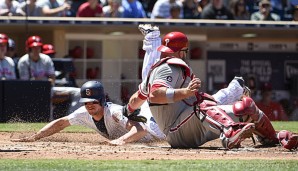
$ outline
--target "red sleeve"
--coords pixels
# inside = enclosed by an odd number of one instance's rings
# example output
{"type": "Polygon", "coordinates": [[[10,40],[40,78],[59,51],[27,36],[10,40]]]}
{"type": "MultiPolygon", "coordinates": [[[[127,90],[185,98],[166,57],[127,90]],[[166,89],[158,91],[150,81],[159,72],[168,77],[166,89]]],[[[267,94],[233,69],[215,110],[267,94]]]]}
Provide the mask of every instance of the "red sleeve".
{"type": "Polygon", "coordinates": [[[86,7],[87,3],[82,3],[84,4],[80,5],[79,10],[78,8],[77,15],[75,16],[79,17],[83,17],[83,15],[84,17],[83,12],[86,7]]]}
{"type": "Polygon", "coordinates": [[[150,93],[155,91],[157,89],[161,87],[166,87],[164,85],[158,84],[154,84],[151,88],[150,93]]]}
{"type": "Polygon", "coordinates": [[[139,91],[141,90],[138,90],[138,97],[143,100],[146,100],[147,98],[148,97],[139,91]]]}

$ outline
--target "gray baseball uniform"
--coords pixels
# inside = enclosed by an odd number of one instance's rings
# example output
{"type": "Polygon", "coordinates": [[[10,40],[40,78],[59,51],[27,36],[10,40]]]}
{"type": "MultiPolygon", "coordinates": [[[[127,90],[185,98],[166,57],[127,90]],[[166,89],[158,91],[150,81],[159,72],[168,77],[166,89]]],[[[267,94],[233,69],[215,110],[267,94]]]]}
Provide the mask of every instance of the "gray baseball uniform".
{"type": "Polygon", "coordinates": [[[40,53],[40,59],[36,62],[35,62],[30,59],[29,60],[29,55],[27,54],[21,57],[18,63],[18,68],[20,76],[20,79],[25,80],[37,78],[42,78],[43,80],[47,80],[49,75],[54,75],[55,73],[54,66],[53,62],[49,56],[44,54],[40,53]]]}
{"type": "MultiPolygon", "coordinates": [[[[209,123],[200,121],[199,116],[196,115],[192,106],[186,104],[193,104],[197,99],[194,97],[189,97],[191,98],[185,99],[186,103],[183,101],[179,101],[174,103],[164,104],[149,104],[151,112],[157,123],[159,127],[163,132],[166,136],[166,139],[172,147],[177,148],[194,148],[199,146],[203,144],[208,141],[219,138],[220,132],[212,127],[209,123]]],[[[145,98],[149,95],[149,93],[159,87],[176,88],[187,87],[193,76],[193,74],[191,70],[188,66],[183,60],[176,58],[168,59],[167,62],[162,64],[151,72],[148,82],[146,80],[141,83],[139,87],[139,91],[141,95],[145,98]]],[[[224,108],[226,106],[221,106],[224,108]]]]}
{"type": "MultiPolygon", "coordinates": [[[[18,67],[19,71],[20,79],[24,80],[28,80],[32,79],[37,78],[44,80],[48,79],[50,75],[55,75],[55,71],[53,62],[51,58],[47,55],[40,53],[40,59],[36,62],[32,61],[27,54],[20,58],[19,62],[18,63],[18,67]]],[[[77,109],[82,105],[78,102],[80,98],[80,88],[72,87],[52,87],[52,92],[61,92],[68,93],[70,94],[71,102],[70,107],[69,105],[68,113],[71,113],[77,109]]]]}
{"type": "MultiPolygon", "coordinates": [[[[146,52],[144,57],[142,69],[142,80],[146,80],[148,74],[152,65],[156,63],[160,58],[161,53],[156,49],[161,45],[160,31],[159,30],[155,30],[145,35],[143,42],[143,49],[146,52]]],[[[243,89],[236,80],[232,80],[229,84],[227,88],[220,89],[218,92],[212,95],[219,105],[224,105],[231,104],[236,101],[239,100],[243,93],[243,89]]]]}
{"type": "Polygon", "coordinates": [[[6,57],[6,56],[2,59],[0,59],[0,79],[16,79],[15,68],[15,64],[13,60],[9,57],[6,57]]]}
{"type": "MultiPolygon", "coordinates": [[[[171,124],[175,124],[173,119],[177,118],[166,114],[167,112],[163,116],[163,110],[168,110],[161,107],[157,109],[160,118],[156,119],[161,123],[156,124],[152,116],[151,124],[146,123],[152,127],[147,130],[155,130],[150,133],[159,135],[160,139],[164,139],[165,135],[161,133],[163,132],[168,135],[167,139],[172,146],[182,147],[196,147],[201,144],[209,140],[214,139],[219,137],[219,131],[215,129],[211,130],[216,132],[216,134],[206,129],[195,116],[187,125],[183,125],[185,129],[179,131],[186,130],[182,133],[183,136],[176,135],[175,133],[168,134],[171,124]],[[196,129],[197,135],[193,135],[192,129],[196,129]],[[188,125],[192,127],[187,128],[188,125]],[[192,139],[191,141],[187,139],[192,139]],[[159,126],[161,129],[160,131],[159,126]]],[[[143,48],[146,52],[143,63],[142,74],[142,81],[146,80],[147,76],[152,65],[155,64],[160,57],[160,52],[156,50],[161,43],[159,30],[155,30],[155,31],[148,33],[145,37],[143,41],[143,48]]],[[[229,84],[227,88],[221,89],[216,94],[212,95],[217,102],[217,104],[223,105],[224,104],[231,104],[240,98],[243,92],[243,89],[236,80],[232,80],[229,84]]],[[[185,112],[180,105],[172,104],[176,108],[172,109],[178,116],[182,109],[185,116],[181,116],[175,123],[179,123],[181,119],[194,114],[192,108],[186,107],[184,103],[180,104],[189,110],[185,112]]],[[[147,100],[141,107],[141,114],[148,117],[152,115],[150,109],[146,106],[148,106],[147,100]]],[[[180,75],[182,78],[174,78],[177,80],[183,81],[184,75],[180,75]]],[[[164,79],[167,78],[171,79],[171,77],[164,76],[164,79]]],[[[146,98],[146,90],[144,90],[144,95],[146,98]]],[[[160,85],[164,86],[169,87],[169,86],[162,84],[160,85]]],[[[189,82],[185,82],[186,87],[189,82]]],[[[151,106],[151,109],[156,107],[151,106]]],[[[233,114],[230,114],[234,117],[231,118],[235,118],[233,114]]],[[[140,91],[142,94],[142,87],[140,91]]],[[[162,80],[161,82],[167,83],[162,80]]],[[[177,83],[178,85],[183,83],[177,83]]],[[[181,71],[178,73],[182,74],[181,71]]],[[[144,88],[147,86],[143,86],[144,88]]]]}

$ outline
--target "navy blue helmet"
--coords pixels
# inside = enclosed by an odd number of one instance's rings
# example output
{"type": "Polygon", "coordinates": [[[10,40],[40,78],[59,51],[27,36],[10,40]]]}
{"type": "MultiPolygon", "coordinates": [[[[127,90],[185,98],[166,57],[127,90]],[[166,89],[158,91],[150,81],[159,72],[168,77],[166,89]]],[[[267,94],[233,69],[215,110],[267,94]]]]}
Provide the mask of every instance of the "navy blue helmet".
{"type": "Polygon", "coordinates": [[[84,83],[81,88],[81,97],[80,101],[81,103],[92,102],[96,102],[96,101],[100,103],[102,107],[103,106],[104,106],[106,102],[105,97],[104,88],[102,84],[98,81],[89,81],[85,83],[84,83]]]}

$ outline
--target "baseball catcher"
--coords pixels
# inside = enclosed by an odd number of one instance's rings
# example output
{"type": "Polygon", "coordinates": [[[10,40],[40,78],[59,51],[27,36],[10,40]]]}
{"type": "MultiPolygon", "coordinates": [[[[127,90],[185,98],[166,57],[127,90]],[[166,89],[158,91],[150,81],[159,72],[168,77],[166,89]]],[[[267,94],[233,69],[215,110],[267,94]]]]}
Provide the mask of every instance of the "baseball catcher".
{"type": "MultiPolygon", "coordinates": [[[[196,78],[191,69],[184,61],[188,48],[188,39],[186,35],[180,32],[172,32],[165,35],[160,46],[156,49],[161,53],[161,59],[151,67],[146,77],[140,85],[138,90],[130,99],[128,107],[131,111],[138,108],[147,100],[149,104],[152,114],[160,128],[166,136],[166,139],[173,148],[190,148],[197,147],[209,141],[220,138],[224,147],[229,149],[239,147],[242,141],[246,138],[251,137],[253,132],[266,139],[275,140],[276,143],[281,142],[284,147],[289,149],[289,144],[296,144],[291,141],[297,142],[297,136],[283,132],[276,137],[275,130],[271,135],[263,133],[270,130],[271,123],[266,121],[266,118],[260,115],[249,122],[248,120],[242,121],[244,116],[248,116],[252,117],[257,115],[247,111],[254,105],[247,105],[246,101],[251,98],[248,97],[239,102],[229,105],[220,105],[220,100],[210,98],[206,99],[199,95],[198,90],[201,86],[200,78],[196,78]],[[285,137],[290,138],[290,143],[283,141],[285,137]],[[244,104],[238,109],[239,103],[244,104]],[[262,123],[266,123],[264,126],[262,123]]],[[[294,145],[291,149],[296,147],[298,145],[294,145]]]]}

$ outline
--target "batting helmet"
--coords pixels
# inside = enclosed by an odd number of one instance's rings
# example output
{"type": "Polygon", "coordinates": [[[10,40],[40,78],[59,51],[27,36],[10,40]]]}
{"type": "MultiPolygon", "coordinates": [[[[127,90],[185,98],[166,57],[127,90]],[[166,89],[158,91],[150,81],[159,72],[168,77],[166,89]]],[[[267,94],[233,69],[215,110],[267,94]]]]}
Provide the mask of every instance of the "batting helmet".
{"type": "Polygon", "coordinates": [[[49,44],[44,44],[42,47],[42,53],[45,54],[49,55],[54,54],[56,53],[53,45],[49,44]]]}
{"type": "Polygon", "coordinates": [[[34,47],[41,47],[43,45],[42,40],[39,36],[32,36],[28,38],[26,42],[26,48],[29,48],[27,49],[34,47]]]}
{"type": "Polygon", "coordinates": [[[85,83],[84,83],[81,88],[81,97],[80,102],[82,103],[98,101],[101,105],[102,106],[104,106],[105,102],[106,102],[105,97],[104,88],[102,84],[98,81],[89,81],[85,83]]]}
{"type": "Polygon", "coordinates": [[[158,51],[168,53],[174,53],[180,51],[182,48],[187,47],[188,47],[188,39],[186,35],[180,32],[170,32],[163,37],[162,43],[163,44],[158,47],[158,51]]]}
{"type": "Polygon", "coordinates": [[[0,43],[8,43],[8,39],[9,39],[7,35],[5,34],[0,33],[0,43]]]}

